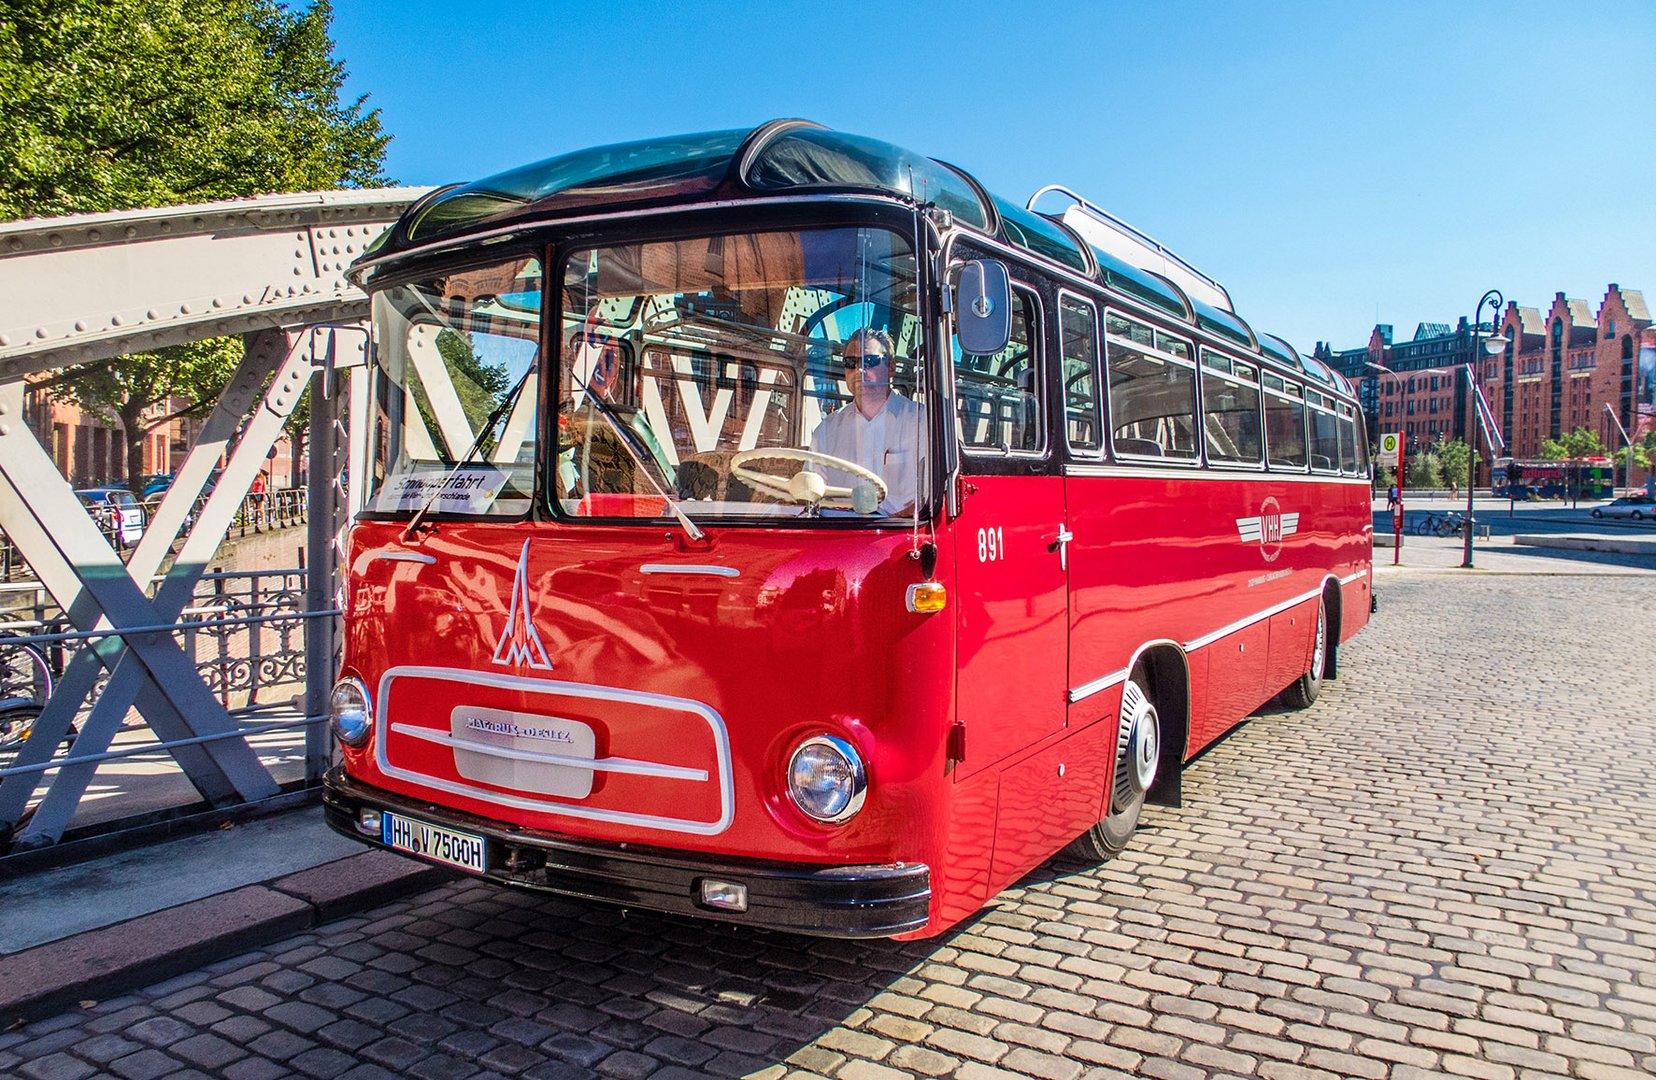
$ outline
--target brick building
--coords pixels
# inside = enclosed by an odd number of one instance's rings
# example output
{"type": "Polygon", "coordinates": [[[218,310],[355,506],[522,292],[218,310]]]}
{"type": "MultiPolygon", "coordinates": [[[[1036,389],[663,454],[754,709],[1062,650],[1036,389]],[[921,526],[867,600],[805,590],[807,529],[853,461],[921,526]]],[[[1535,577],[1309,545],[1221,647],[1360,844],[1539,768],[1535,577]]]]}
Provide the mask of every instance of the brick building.
{"type": "MultiPolygon", "coordinates": [[[[1503,353],[1478,359],[1477,372],[1484,394],[1498,418],[1512,457],[1538,457],[1544,440],[1558,438],[1580,426],[1596,432],[1607,449],[1620,449],[1622,438],[1605,405],[1628,431],[1634,431],[1636,369],[1640,334],[1654,323],[1643,293],[1611,283],[1595,314],[1588,302],[1556,294],[1546,311],[1510,302],[1494,330],[1509,340],[1503,353]]],[[[1408,342],[1394,342],[1391,325],[1376,325],[1365,348],[1334,350],[1320,341],[1313,355],[1354,381],[1373,440],[1383,431],[1400,431],[1411,448],[1465,436],[1464,381],[1457,373],[1473,359],[1471,327],[1463,316],[1456,325],[1422,323],[1408,342]]],[[[1479,327],[1480,339],[1493,330],[1487,322],[1479,327]]],[[[1646,470],[1634,469],[1634,482],[1642,480],[1646,470]]]]}

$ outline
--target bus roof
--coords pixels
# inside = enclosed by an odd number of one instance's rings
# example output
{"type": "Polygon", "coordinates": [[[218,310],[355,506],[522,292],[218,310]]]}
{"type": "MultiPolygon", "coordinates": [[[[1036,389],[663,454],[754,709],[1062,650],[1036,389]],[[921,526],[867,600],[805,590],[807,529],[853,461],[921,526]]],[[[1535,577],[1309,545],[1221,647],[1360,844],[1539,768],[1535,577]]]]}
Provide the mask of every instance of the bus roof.
{"type": "MultiPolygon", "coordinates": [[[[1349,395],[1350,385],[1273,335],[1256,334],[1234,311],[1221,285],[1130,227],[1102,248],[1093,220],[1035,212],[989,193],[970,174],[949,164],[873,138],[834,131],[806,120],[786,119],[762,125],[636,141],[573,151],[468,183],[439,188],[413,204],[394,225],[371,244],[358,263],[374,262],[464,236],[606,210],[642,208],[808,192],[881,194],[947,211],[952,220],[1101,284],[1240,348],[1273,359],[1349,395]]],[[[1093,206],[1064,189],[1058,189],[1089,211],[1093,206]]]]}

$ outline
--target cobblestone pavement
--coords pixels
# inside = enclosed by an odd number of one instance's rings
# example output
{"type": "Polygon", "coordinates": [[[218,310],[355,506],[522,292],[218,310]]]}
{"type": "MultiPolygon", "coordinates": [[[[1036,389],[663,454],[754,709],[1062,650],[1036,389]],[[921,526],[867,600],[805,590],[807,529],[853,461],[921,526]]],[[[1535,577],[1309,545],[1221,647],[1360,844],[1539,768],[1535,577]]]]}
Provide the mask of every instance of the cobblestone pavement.
{"type": "Polygon", "coordinates": [[[1184,808],[1154,811],[1128,854],[1101,869],[1051,862],[953,935],[926,942],[831,942],[640,915],[458,882],[158,985],[0,1035],[0,1073],[27,1077],[526,1076],[816,1075],[854,1080],[894,1076],[1405,1078],[1428,1076],[1600,1080],[1656,1075],[1656,813],[1656,708],[1636,684],[1656,632],[1656,578],[1399,576],[1381,581],[1381,614],[1342,654],[1342,674],[1310,711],[1258,716],[1190,767],[1184,808]]]}

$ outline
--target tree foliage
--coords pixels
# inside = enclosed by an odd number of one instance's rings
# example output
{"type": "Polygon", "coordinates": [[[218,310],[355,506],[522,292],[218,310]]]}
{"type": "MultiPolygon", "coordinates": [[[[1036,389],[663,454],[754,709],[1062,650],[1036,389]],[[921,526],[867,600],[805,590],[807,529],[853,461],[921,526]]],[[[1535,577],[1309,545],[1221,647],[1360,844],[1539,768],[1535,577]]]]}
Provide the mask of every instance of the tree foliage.
{"type": "Polygon", "coordinates": [[[1633,442],[1630,447],[1624,446],[1616,450],[1612,456],[1617,463],[1625,469],[1630,455],[1633,467],[1649,469],[1656,460],[1656,427],[1645,432],[1642,438],[1633,442]]]}
{"type": "MultiPolygon", "coordinates": [[[[265,193],[381,185],[387,136],[363,98],[341,103],[346,68],[332,56],[330,3],[324,0],[297,12],[274,0],[8,0],[0,24],[0,220],[188,203],[265,193]]],[[[144,435],[177,414],[203,414],[222,390],[241,355],[241,342],[229,339],[172,347],[64,373],[52,380],[51,392],[123,426],[130,484],[140,484],[144,435]],[[175,396],[184,400],[182,409],[165,408],[175,396]]]]}
{"type": "MultiPolygon", "coordinates": [[[[1442,476],[1444,483],[1458,487],[1466,483],[1468,464],[1468,446],[1463,440],[1454,439],[1440,445],[1436,451],[1442,476]]],[[[1475,460],[1481,463],[1483,459],[1482,454],[1476,454],[1475,460]]]]}
{"type": "Polygon", "coordinates": [[[179,416],[203,415],[227,384],[243,352],[239,339],[219,338],[129,356],[68,371],[44,384],[56,398],[72,401],[92,415],[119,426],[126,435],[127,481],[137,495],[142,489],[144,436],[179,416]]]}
{"type": "Polygon", "coordinates": [[[1597,433],[1585,427],[1578,427],[1558,440],[1549,439],[1542,441],[1541,456],[1549,460],[1561,460],[1592,457],[1604,457],[1608,454],[1597,433]]]}
{"type": "Polygon", "coordinates": [[[0,19],[0,220],[203,201],[261,193],[384,184],[381,171],[386,143],[377,110],[367,111],[364,99],[340,103],[345,65],[333,59],[328,27],[333,14],[326,0],[296,13],[271,0],[7,0],[7,16],[0,19]]]}
{"type": "Polygon", "coordinates": [[[1437,455],[1429,450],[1411,455],[1407,460],[1405,466],[1409,488],[1419,490],[1440,488],[1445,484],[1440,461],[1437,455]]]}

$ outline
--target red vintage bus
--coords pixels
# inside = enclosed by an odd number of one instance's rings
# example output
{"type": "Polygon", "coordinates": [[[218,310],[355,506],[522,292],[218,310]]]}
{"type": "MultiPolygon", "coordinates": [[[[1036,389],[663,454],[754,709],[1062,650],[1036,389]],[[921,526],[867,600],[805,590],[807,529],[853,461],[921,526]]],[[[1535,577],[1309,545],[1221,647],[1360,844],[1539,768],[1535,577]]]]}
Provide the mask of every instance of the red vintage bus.
{"type": "Polygon", "coordinates": [[[1127,845],[1146,801],[1178,803],[1183,763],[1273,696],[1307,705],[1370,610],[1371,520],[1365,434],[1347,382],[1237,317],[1223,288],[1098,208],[1061,190],[1062,214],[1041,214],[991,195],[963,171],[898,147],[796,120],[580,151],[424,197],[355,264],[352,277],[374,298],[373,434],[366,507],[349,533],[343,664],[329,711],[343,763],[326,778],[327,819],[340,832],[515,886],[786,930],[835,936],[931,935],[953,925],[1062,848],[1103,860],[1127,845]]]}

